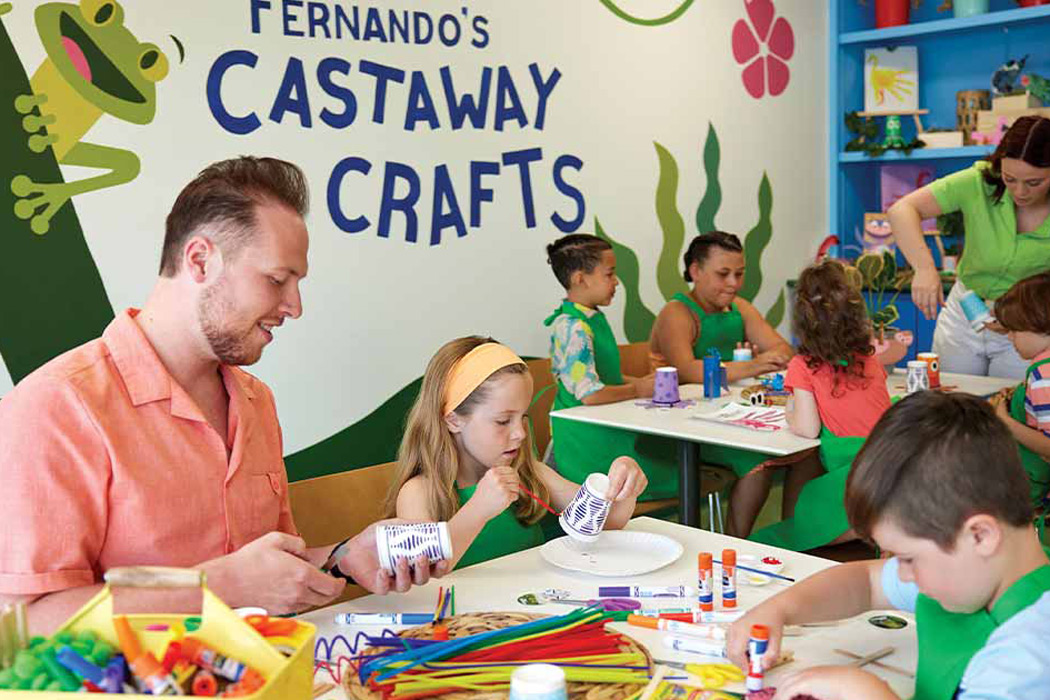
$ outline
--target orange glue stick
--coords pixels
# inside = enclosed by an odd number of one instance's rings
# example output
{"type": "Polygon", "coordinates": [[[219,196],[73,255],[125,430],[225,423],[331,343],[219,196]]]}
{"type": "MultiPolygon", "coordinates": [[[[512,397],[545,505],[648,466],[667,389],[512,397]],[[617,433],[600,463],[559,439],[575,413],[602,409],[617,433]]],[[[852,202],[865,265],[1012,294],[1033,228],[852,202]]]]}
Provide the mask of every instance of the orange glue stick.
{"type": "Polygon", "coordinates": [[[713,555],[709,552],[700,552],[698,556],[698,598],[699,606],[701,611],[713,611],[713,555]]]}

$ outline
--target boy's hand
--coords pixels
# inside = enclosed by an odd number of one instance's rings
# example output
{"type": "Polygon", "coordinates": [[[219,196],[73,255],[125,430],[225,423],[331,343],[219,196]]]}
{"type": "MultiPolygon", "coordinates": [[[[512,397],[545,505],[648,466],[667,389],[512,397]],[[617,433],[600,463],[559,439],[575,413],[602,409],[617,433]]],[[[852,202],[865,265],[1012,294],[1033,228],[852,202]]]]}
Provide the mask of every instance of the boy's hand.
{"type": "Polygon", "coordinates": [[[861,697],[867,700],[881,700],[898,699],[898,697],[883,680],[863,670],[847,666],[825,666],[810,668],[790,676],[778,685],[774,700],[791,700],[800,696],[822,700],[854,700],[861,697]]]}
{"type": "Polygon", "coordinates": [[[748,644],[751,626],[755,624],[762,624],[769,628],[770,635],[767,650],[763,656],[762,665],[763,670],[770,668],[775,660],[779,659],[783,628],[785,623],[782,614],[774,607],[767,603],[758,606],[732,624],[729,628],[727,638],[727,651],[730,661],[746,672],[749,668],[748,644]]]}
{"type": "Polygon", "coordinates": [[[519,498],[520,477],[514,467],[508,466],[496,466],[487,470],[479,482],[474,494],[468,503],[477,503],[476,507],[488,520],[498,515],[519,498]]]}
{"type": "Polygon", "coordinates": [[[648,484],[647,477],[633,458],[622,456],[615,459],[610,466],[608,474],[609,480],[609,488],[605,498],[614,502],[636,497],[643,493],[648,484]]]}
{"type": "Polygon", "coordinates": [[[634,378],[630,380],[635,389],[637,398],[647,398],[652,397],[654,386],[654,375],[649,375],[645,377],[634,378]]]}

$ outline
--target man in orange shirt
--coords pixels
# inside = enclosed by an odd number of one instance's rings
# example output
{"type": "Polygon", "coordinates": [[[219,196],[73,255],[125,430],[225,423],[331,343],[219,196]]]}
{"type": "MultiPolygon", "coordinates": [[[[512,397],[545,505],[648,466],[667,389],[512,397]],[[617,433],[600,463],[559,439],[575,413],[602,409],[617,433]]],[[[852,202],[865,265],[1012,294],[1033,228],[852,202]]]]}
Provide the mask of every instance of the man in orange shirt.
{"type": "MultiPolygon", "coordinates": [[[[194,567],[205,571],[210,587],[231,606],[256,605],[278,615],[326,603],[340,594],[346,582],[320,570],[333,548],[307,548],[298,536],[289,507],[281,434],[272,394],[266,385],[238,367],[255,363],[283,320],[302,315],[299,283],[307,273],[308,235],[304,220],[309,200],[305,179],[297,166],[276,159],[244,157],[212,164],[182,190],[168,216],[159,278],[143,309],[120,312],[100,338],[65,353],[26,377],[0,404],[0,506],[5,530],[0,540],[0,603],[29,600],[31,627],[38,632],[51,631],[99,590],[104,572],[116,566],[155,565],[194,567]]],[[[403,565],[390,577],[377,564],[373,526],[349,541],[336,569],[374,592],[403,591],[445,571],[444,566],[403,565]]],[[[125,611],[157,604],[129,590],[120,599],[125,611]]]]}

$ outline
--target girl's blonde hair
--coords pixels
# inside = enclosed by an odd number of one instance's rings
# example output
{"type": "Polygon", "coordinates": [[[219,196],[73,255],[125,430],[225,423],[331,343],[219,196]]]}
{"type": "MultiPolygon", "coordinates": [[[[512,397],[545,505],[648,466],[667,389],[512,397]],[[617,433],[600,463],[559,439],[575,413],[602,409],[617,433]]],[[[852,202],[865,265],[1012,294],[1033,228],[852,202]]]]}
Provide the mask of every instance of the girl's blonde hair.
{"type": "MultiPolygon", "coordinates": [[[[398,453],[396,476],[384,504],[385,517],[393,517],[396,513],[397,496],[405,483],[416,476],[424,476],[429,514],[438,521],[448,521],[460,507],[455,485],[459,464],[457,445],[444,420],[443,405],[448,377],[454,365],[474,348],[486,343],[496,342],[491,338],[468,336],[444,344],[431,359],[427,367],[419,394],[408,416],[405,431],[398,453]]],[[[549,501],[549,492],[545,483],[540,479],[536,460],[533,454],[531,429],[526,425],[526,438],[511,465],[515,468],[524,487],[545,501],[549,501]]],[[[494,379],[507,374],[526,374],[528,370],[525,364],[513,364],[496,371],[491,375],[453,410],[457,414],[466,418],[486,399],[494,379]]],[[[515,517],[524,524],[532,524],[541,519],[546,512],[539,503],[521,493],[515,505],[515,517]]]]}

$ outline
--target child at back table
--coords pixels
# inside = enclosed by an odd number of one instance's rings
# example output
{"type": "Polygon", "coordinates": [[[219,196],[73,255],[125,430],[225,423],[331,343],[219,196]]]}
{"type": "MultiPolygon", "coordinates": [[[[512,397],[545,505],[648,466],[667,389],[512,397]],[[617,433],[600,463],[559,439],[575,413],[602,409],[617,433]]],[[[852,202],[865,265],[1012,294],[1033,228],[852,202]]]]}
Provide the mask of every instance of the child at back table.
{"type": "MultiPolygon", "coordinates": [[[[546,510],[528,495],[529,491],[561,512],[580,488],[535,458],[525,417],[532,397],[532,379],[524,362],[513,351],[489,338],[469,336],[445,343],[429,362],[418,397],[410,413],[398,455],[397,475],[387,500],[386,513],[411,520],[448,521],[456,565],[464,566],[543,544],[543,535],[539,523],[546,510]]],[[[608,466],[608,499],[614,502],[605,523],[606,530],[622,528],[633,512],[637,496],[646,489],[646,478],[632,458],[619,458],[608,466]]]]}
{"type": "MultiPolygon", "coordinates": [[[[770,627],[770,644],[760,663],[766,666],[779,655],[783,625],[843,619],[874,609],[896,608],[915,612],[918,637],[918,661],[915,700],[1025,700],[1046,696],[1050,683],[1050,645],[1045,641],[1050,619],[1050,563],[1035,531],[1026,475],[1020,464],[1012,436],[984,399],[965,394],[925,391],[908,396],[885,413],[856,459],[847,484],[846,508],[852,528],[893,556],[889,559],[846,563],[821,571],[757,606],[730,628],[728,646],[733,662],[747,667],[747,641],[752,623],[770,627]]],[[[804,693],[823,700],[884,700],[898,697],[880,678],[848,665],[808,668],[780,683],[775,698],[787,700],[804,693]]]]}
{"type": "Polygon", "coordinates": [[[799,277],[793,316],[795,333],[799,343],[796,355],[788,363],[785,385],[793,394],[786,415],[791,431],[805,438],[820,438],[820,460],[806,459],[791,467],[784,486],[785,520],[754,533],[751,538],[762,543],[800,551],[854,538],[848,527],[843,501],[849,468],[861,445],[890,404],[884,367],[875,359],[870,324],[860,290],[849,282],[844,266],[832,259],[807,267],[799,277]]]}
{"type": "Polygon", "coordinates": [[[1036,505],[1041,502],[1050,487],[1050,381],[1050,272],[1045,272],[1019,281],[995,302],[995,316],[999,324],[1003,326],[1019,355],[1030,363],[1024,381],[1015,388],[1001,392],[993,402],[997,414],[1017,441],[1022,465],[1029,477],[1031,499],[1036,505]]]}

